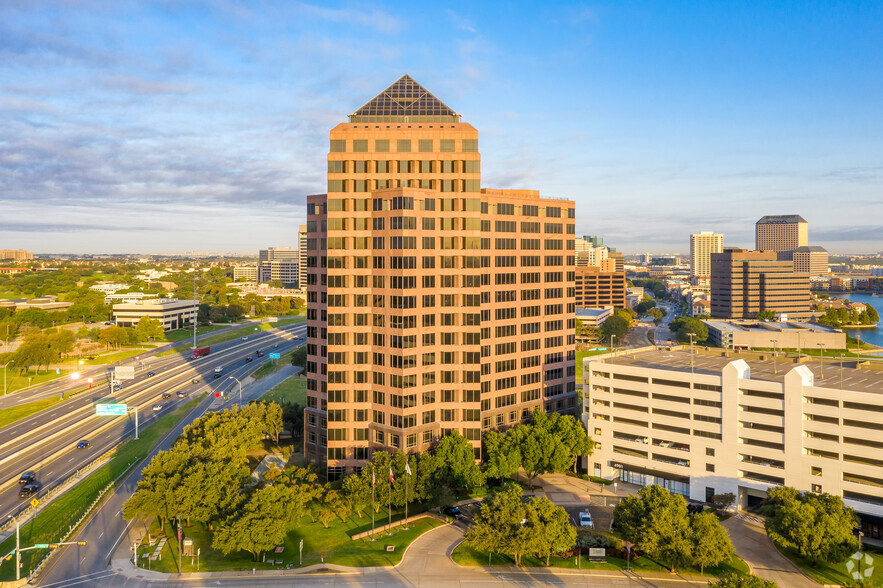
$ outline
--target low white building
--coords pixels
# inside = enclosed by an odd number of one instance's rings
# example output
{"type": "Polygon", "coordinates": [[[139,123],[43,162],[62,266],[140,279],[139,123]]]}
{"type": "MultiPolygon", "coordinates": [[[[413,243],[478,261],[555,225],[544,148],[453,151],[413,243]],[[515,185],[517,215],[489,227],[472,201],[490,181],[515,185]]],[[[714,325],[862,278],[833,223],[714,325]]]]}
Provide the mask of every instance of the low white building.
{"type": "Polygon", "coordinates": [[[182,300],[161,298],[129,302],[113,305],[113,312],[114,320],[118,326],[129,327],[135,327],[140,319],[145,316],[158,320],[163,324],[164,330],[171,330],[191,326],[196,319],[198,307],[198,301],[192,300],[182,300]]]}
{"type": "Polygon", "coordinates": [[[860,515],[866,537],[883,539],[883,371],[830,362],[820,366],[818,361],[802,363],[722,356],[719,350],[712,354],[692,354],[687,348],[673,351],[656,350],[589,357],[584,360],[584,423],[596,445],[593,455],[586,458],[589,473],[642,486],[657,484],[698,501],[709,501],[714,494],[730,492],[737,496],[739,509],[753,506],[762,500],[771,486],[791,486],[803,491],[826,492],[840,497],[860,515]]]}

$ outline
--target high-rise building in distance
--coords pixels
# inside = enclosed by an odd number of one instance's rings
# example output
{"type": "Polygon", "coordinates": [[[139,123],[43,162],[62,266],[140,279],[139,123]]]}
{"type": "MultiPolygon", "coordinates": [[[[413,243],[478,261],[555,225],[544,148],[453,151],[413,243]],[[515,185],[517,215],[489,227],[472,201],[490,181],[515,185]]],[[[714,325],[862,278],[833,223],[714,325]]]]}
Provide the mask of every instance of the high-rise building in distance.
{"type": "Polygon", "coordinates": [[[827,250],[820,246],[802,246],[794,250],[793,257],[795,271],[799,273],[805,273],[813,277],[823,276],[829,274],[828,260],[829,256],[827,250]]]}
{"type": "Polygon", "coordinates": [[[800,247],[808,245],[808,222],[799,215],[769,215],[763,217],[756,222],[756,251],[776,251],[778,260],[793,260],[793,251],[800,247]]]}
{"type": "Polygon", "coordinates": [[[809,275],[795,273],[792,261],[778,260],[775,251],[747,251],[743,249],[727,248],[724,252],[711,254],[711,318],[754,319],[761,310],[788,314],[790,318],[802,318],[811,315],[809,275]]]}
{"type": "Polygon", "coordinates": [[[33,253],[23,250],[24,249],[12,250],[0,249],[0,260],[6,260],[23,261],[32,260],[34,257],[33,253]]]}
{"type": "Polygon", "coordinates": [[[574,202],[540,198],[536,191],[481,189],[477,129],[406,75],[330,131],[327,193],[307,198],[307,407],[305,411],[305,456],[327,466],[329,480],[361,467],[375,450],[426,451],[438,437],[456,430],[472,443],[478,457],[482,431],[524,421],[533,410],[575,411],[574,359],[574,202]]]}
{"type": "Polygon", "coordinates": [[[723,253],[723,235],[704,231],[690,235],[690,268],[692,277],[700,277],[709,278],[711,274],[711,253],[723,253]]]}
{"type": "Polygon", "coordinates": [[[258,281],[263,283],[273,280],[278,280],[289,287],[298,287],[300,266],[299,251],[287,247],[272,247],[259,251],[258,274],[258,281]]]}

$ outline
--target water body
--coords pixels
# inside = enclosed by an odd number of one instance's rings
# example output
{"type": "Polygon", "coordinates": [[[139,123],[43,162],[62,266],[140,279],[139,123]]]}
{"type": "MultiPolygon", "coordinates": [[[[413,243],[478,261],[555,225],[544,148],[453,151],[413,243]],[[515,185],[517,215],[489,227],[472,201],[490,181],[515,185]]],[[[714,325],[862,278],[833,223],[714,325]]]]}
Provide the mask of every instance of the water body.
{"type": "MultiPolygon", "coordinates": [[[[843,330],[853,337],[858,337],[864,342],[870,343],[879,347],[883,347],[883,328],[881,328],[882,320],[878,323],[876,328],[870,328],[854,329],[844,328],[843,330]]],[[[883,297],[873,296],[867,294],[849,293],[831,295],[835,296],[853,301],[867,304],[875,308],[880,316],[883,317],[883,297]]]]}

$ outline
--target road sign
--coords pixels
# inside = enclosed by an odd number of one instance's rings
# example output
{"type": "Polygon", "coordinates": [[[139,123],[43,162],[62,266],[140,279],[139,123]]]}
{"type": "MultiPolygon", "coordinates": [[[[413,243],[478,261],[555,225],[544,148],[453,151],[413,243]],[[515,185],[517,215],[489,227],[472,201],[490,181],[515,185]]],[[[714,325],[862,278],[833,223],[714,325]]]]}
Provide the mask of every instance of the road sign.
{"type": "Polygon", "coordinates": [[[125,416],[127,413],[127,404],[95,404],[96,412],[96,416],[125,416]]]}
{"type": "Polygon", "coordinates": [[[35,543],[34,548],[41,549],[47,549],[49,548],[49,544],[36,544],[35,543]]]}
{"type": "Polygon", "coordinates": [[[35,507],[39,505],[39,500],[36,498],[35,498],[31,500],[30,503],[32,507],[35,507]]]}
{"type": "Polygon", "coordinates": [[[113,379],[120,380],[131,380],[135,378],[135,366],[119,366],[114,368],[113,369],[113,379]]]}
{"type": "Polygon", "coordinates": [[[278,317],[269,317],[267,322],[274,323],[278,322],[278,317]]]}
{"type": "Polygon", "coordinates": [[[278,353],[270,353],[269,356],[270,359],[278,359],[282,356],[278,353]]]}

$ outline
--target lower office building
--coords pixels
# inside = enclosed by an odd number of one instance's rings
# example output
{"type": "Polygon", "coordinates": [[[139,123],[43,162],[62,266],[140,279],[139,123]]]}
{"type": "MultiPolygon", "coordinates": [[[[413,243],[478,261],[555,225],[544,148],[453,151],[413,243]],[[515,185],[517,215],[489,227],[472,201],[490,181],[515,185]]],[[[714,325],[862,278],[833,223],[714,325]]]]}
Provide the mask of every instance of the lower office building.
{"type": "Polygon", "coordinates": [[[587,267],[577,267],[575,273],[575,296],[577,308],[600,308],[610,306],[620,308],[626,308],[626,292],[627,282],[625,272],[617,272],[603,271],[598,267],[589,266],[587,267]]]}
{"type": "Polygon", "coordinates": [[[694,354],[687,349],[671,351],[657,350],[636,353],[590,357],[584,360],[584,420],[595,445],[594,454],[586,458],[590,474],[642,486],[657,484],[697,501],[710,501],[714,494],[730,492],[737,496],[740,510],[758,505],[770,487],[788,485],[802,491],[823,492],[839,496],[860,515],[866,537],[883,539],[883,402],[883,371],[831,363],[820,366],[817,361],[800,364],[721,356],[721,352],[694,354]]]}
{"type": "Polygon", "coordinates": [[[198,302],[194,300],[160,299],[135,301],[113,305],[113,316],[117,325],[123,327],[136,327],[140,319],[146,316],[161,322],[164,330],[171,330],[191,326],[196,319],[197,314],[198,302]]]}

